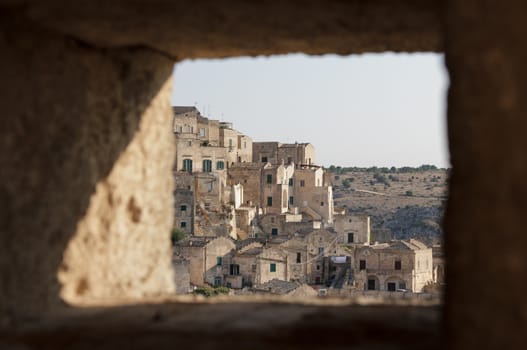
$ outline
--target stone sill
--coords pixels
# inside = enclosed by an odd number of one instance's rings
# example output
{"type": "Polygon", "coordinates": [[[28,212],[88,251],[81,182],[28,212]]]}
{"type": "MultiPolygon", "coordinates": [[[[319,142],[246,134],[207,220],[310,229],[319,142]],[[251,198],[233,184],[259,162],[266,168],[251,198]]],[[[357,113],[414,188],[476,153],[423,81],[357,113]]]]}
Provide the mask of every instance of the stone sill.
{"type": "Polygon", "coordinates": [[[295,298],[271,297],[260,298],[238,298],[234,303],[232,298],[192,299],[159,303],[110,307],[90,307],[68,308],[53,316],[16,327],[5,327],[0,332],[0,348],[27,349],[193,349],[320,349],[436,349],[440,347],[442,306],[422,302],[410,304],[394,303],[387,305],[367,305],[355,302],[350,303],[348,299],[322,298],[295,298]]]}

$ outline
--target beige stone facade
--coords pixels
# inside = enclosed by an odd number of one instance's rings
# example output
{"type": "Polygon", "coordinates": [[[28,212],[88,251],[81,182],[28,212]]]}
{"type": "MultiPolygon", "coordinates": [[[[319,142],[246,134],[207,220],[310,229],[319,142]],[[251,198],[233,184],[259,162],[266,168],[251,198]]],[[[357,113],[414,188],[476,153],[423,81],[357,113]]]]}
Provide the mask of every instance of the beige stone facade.
{"type": "Polygon", "coordinates": [[[223,237],[214,238],[209,237],[191,238],[190,237],[178,242],[174,246],[174,255],[179,258],[183,258],[191,261],[190,266],[190,283],[197,286],[202,286],[206,283],[212,285],[223,285],[223,258],[235,249],[235,245],[231,239],[223,237]]]}
{"type": "Polygon", "coordinates": [[[334,220],[334,226],[335,230],[339,235],[339,243],[370,243],[371,231],[371,221],[369,216],[365,215],[356,215],[346,214],[344,215],[335,215],[334,220]]]}
{"type": "Polygon", "coordinates": [[[318,167],[302,167],[295,170],[292,205],[297,206],[302,213],[311,217],[313,221],[322,221],[326,223],[332,224],[334,211],[332,186],[324,182],[324,172],[322,168],[318,167]]]}
{"type": "Polygon", "coordinates": [[[243,187],[243,195],[244,205],[249,206],[260,206],[262,187],[262,166],[258,163],[236,163],[229,167],[228,172],[227,183],[232,186],[240,183],[243,187]]]}
{"type": "Polygon", "coordinates": [[[300,165],[311,165],[315,164],[315,149],[313,145],[309,143],[304,143],[284,144],[277,142],[253,142],[252,161],[256,163],[266,163],[268,162],[274,165],[280,164],[283,162],[286,164],[294,163],[300,165]]]}
{"type": "Polygon", "coordinates": [[[417,240],[412,239],[408,241],[396,241],[368,246],[357,247],[354,256],[354,272],[357,288],[367,290],[377,290],[386,291],[407,290],[413,292],[421,292],[424,286],[429,282],[433,281],[433,264],[432,249],[417,240]]]}

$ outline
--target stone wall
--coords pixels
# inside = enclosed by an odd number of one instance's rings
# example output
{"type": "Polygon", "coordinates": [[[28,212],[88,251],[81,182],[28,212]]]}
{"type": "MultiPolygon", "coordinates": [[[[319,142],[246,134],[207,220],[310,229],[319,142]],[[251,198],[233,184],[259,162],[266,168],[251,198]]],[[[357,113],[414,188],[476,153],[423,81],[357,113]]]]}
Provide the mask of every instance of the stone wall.
{"type": "Polygon", "coordinates": [[[3,114],[0,130],[3,157],[0,175],[1,241],[0,268],[4,277],[0,287],[0,309],[3,314],[34,314],[36,310],[54,309],[60,302],[59,294],[68,302],[75,302],[80,298],[93,299],[111,297],[135,298],[174,291],[171,263],[170,234],[173,217],[172,180],[165,175],[171,173],[174,145],[171,129],[169,97],[171,89],[172,61],[157,53],[139,48],[106,51],[94,48],[30,22],[3,18],[0,28],[0,74],[3,86],[1,95],[3,114]]]}
{"type": "MultiPolygon", "coordinates": [[[[88,222],[100,221],[91,214],[100,203],[104,180],[111,174],[124,174],[118,159],[134,153],[135,163],[152,181],[141,181],[143,174],[115,184],[121,193],[134,194],[134,201],[113,202],[109,213],[130,212],[133,223],[141,211],[141,224],[152,221],[156,228],[141,238],[166,251],[171,210],[157,210],[158,206],[172,209],[170,185],[154,186],[166,176],[157,164],[146,167],[135,146],[149,156],[168,141],[165,151],[173,149],[160,126],[155,139],[141,144],[139,126],[147,108],[157,105],[156,98],[172,72],[172,62],[176,59],[304,52],[309,54],[336,53],[444,51],[450,76],[448,103],[449,141],[453,168],[445,223],[448,273],[445,314],[446,344],[450,349],[517,348],[524,346],[525,301],[522,277],[526,271],[524,218],[527,207],[525,143],[527,100],[526,94],[525,1],[513,0],[497,2],[463,1],[304,1],[301,6],[296,2],[253,2],[157,1],[151,4],[136,1],[88,2],[49,0],[34,2],[3,0],[1,6],[0,64],[2,117],[0,135],[3,157],[0,173],[1,233],[2,241],[0,299],[2,315],[46,315],[46,310],[58,310],[60,286],[56,277],[67,244],[77,232],[77,225],[89,211],[88,222]],[[502,260],[499,266],[488,256],[499,256],[502,260]],[[150,194],[142,193],[146,182],[150,194]]],[[[329,335],[303,344],[303,348],[342,347],[352,344],[364,347],[438,348],[438,332],[427,333],[440,323],[437,311],[408,309],[367,308],[350,322],[335,317],[336,309],[277,305],[266,308],[274,320],[279,311],[286,320],[273,328],[260,327],[265,321],[253,319],[254,334],[243,328],[231,328],[227,334],[239,336],[241,346],[299,345],[290,336],[292,330],[303,338],[320,325],[329,335]],[[332,317],[327,326],[315,316],[321,313],[332,317]],[[362,328],[365,318],[373,322],[362,328]],[[368,336],[373,328],[377,337],[368,336]]],[[[181,334],[177,344],[210,347],[222,341],[220,348],[233,347],[223,328],[204,338],[201,333],[172,333],[132,332],[123,324],[132,320],[121,315],[91,317],[92,325],[106,321],[95,335],[84,322],[73,326],[69,338],[64,338],[64,322],[43,337],[18,333],[19,347],[39,348],[43,341],[51,348],[86,348],[87,338],[111,349],[123,344],[116,333],[150,335],[133,339],[135,347],[151,348],[151,341],[165,336],[164,348],[174,347],[173,334],[181,334]]],[[[232,315],[232,305],[209,306],[214,319],[194,317],[194,321],[213,331],[232,315]]],[[[152,276],[170,265],[169,253],[136,256],[143,263],[157,267],[152,276]]],[[[116,232],[101,226],[100,236],[113,236],[116,232]]],[[[186,325],[190,316],[179,314],[177,320],[186,325]]],[[[240,314],[253,314],[249,308],[238,307],[240,314]]],[[[125,229],[136,224],[120,221],[125,229]]],[[[172,310],[190,311],[177,304],[172,310]]]]}
{"type": "Polygon", "coordinates": [[[339,232],[339,243],[370,243],[370,217],[366,215],[351,215],[338,215],[334,216],[334,225],[335,231],[339,232]],[[349,238],[353,238],[353,241],[354,242],[349,242],[349,238]],[[349,233],[353,234],[353,237],[348,236],[349,233]]]}

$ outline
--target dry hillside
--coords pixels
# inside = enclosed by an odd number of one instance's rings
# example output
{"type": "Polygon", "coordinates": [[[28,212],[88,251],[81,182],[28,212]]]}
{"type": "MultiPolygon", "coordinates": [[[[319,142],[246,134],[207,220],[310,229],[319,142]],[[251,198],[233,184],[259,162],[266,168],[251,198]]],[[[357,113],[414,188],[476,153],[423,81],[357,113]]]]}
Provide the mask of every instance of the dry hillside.
{"type": "Polygon", "coordinates": [[[437,169],[423,170],[419,168],[401,170],[392,168],[391,170],[384,168],[354,169],[329,168],[333,176],[335,207],[346,207],[350,213],[365,214],[372,216],[372,239],[381,241],[392,238],[402,239],[411,237],[421,239],[430,244],[440,241],[442,234],[441,223],[443,212],[443,205],[447,195],[446,188],[448,173],[446,169],[437,169]]]}

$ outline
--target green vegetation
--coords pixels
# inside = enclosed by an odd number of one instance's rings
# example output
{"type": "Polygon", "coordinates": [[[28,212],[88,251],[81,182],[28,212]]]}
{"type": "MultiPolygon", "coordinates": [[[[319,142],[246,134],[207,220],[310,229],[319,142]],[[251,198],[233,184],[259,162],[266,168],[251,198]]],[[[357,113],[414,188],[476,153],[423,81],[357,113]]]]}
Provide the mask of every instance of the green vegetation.
{"type": "Polygon", "coordinates": [[[385,174],[402,173],[421,172],[437,170],[446,170],[432,165],[425,164],[418,167],[408,167],[408,166],[397,168],[392,166],[391,168],[385,167],[376,167],[376,166],[365,168],[367,167],[344,167],[332,165],[327,169],[329,172],[337,174],[344,174],[350,172],[361,172],[378,173],[385,174]]]}
{"type": "Polygon", "coordinates": [[[342,183],[343,186],[347,189],[349,189],[351,186],[351,182],[355,181],[354,180],[353,178],[347,178],[349,179],[345,179],[342,183]]]}
{"type": "Polygon", "coordinates": [[[378,183],[383,184],[388,187],[390,186],[390,184],[386,176],[382,174],[378,173],[374,173],[373,178],[373,184],[378,183]]]}
{"type": "Polygon", "coordinates": [[[173,228],[172,232],[171,233],[171,237],[172,243],[174,243],[183,239],[186,237],[186,233],[178,228],[173,228]]]}
{"type": "Polygon", "coordinates": [[[207,297],[215,296],[219,295],[224,294],[228,295],[230,290],[230,289],[226,287],[221,286],[216,288],[208,287],[201,287],[194,290],[194,294],[198,294],[203,295],[207,297]]]}

